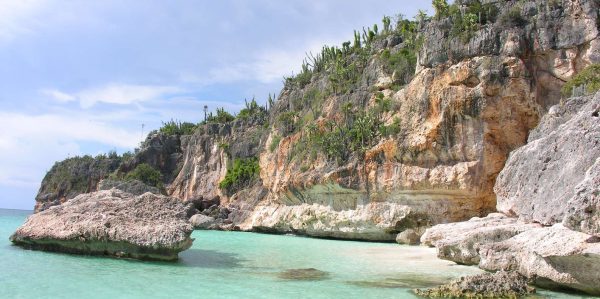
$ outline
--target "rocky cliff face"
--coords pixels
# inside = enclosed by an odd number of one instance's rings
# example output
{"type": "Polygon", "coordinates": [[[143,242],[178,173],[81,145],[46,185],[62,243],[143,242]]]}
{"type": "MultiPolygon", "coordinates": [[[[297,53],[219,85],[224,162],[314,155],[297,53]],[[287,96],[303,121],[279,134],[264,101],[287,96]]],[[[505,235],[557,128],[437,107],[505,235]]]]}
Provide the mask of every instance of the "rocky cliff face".
{"type": "Polygon", "coordinates": [[[600,234],[598,209],[600,153],[600,119],[597,115],[600,108],[600,93],[595,98],[585,97],[570,99],[563,105],[553,107],[538,128],[533,131],[527,145],[512,152],[508,163],[499,175],[495,188],[498,199],[498,210],[508,215],[515,216],[526,221],[550,225],[563,222],[571,228],[590,234],[600,234]]]}
{"type": "Polygon", "coordinates": [[[101,156],[94,158],[90,156],[68,158],[61,162],[57,162],[46,175],[43,180],[40,188],[36,197],[35,211],[38,212],[46,209],[52,206],[58,205],[80,194],[95,191],[100,181],[118,168],[122,160],[117,157],[109,157],[101,156]]]}
{"type": "MultiPolygon", "coordinates": [[[[562,84],[589,64],[600,62],[600,43],[598,39],[598,0],[572,1],[482,1],[491,5],[479,17],[480,23],[463,34],[457,34],[452,17],[414,23],[400,23],[397,29],[374,35],[367,45],[323,51],[336,58],[320,69],[302,73],[311,75],[289,81],[267,115],[236,120],[226,124],[213,123],[200,126],[193,135],[179,137],[175,146],[163,146],[157,151],[142,151],[131,164],[123,164],[120,168],[124,173],[143,161],[162,171],[168,195],[188,201],[219,198],[218,202],[227,208],[225,227],[283,233],[292,232],[322,237],[391,241],[402,231],[418,234],[431,225],[464,220],[474,216],[484,216],[497,208],[494,184],[510,153],[527,142],[529,132],[552,105],[558,103],[562,84]],[[219,186],[236,159],[258,159],[260,176],[233,192],[224,192],[219,186]],[[407,74],[397,57],[406,57],[411,66],[410,51],[420,45],[414,73],[407,74]]],[[[468,10],[473,1],[465,1],[462,10],[468,10]]]]}
{"type": "Polygon", "coordinates": [[[553,107],[532,133],[528,144],[512,152],[495,185],[498,196],[498,210],[505,214],[491,214],[484,218],[475,218],[463,223],[441,224],[427,230],[421,240],[425,244],[438,247],[438,257],[465,264],[474,264],[489,271],[508,270],[517,271],[542,286],[574,289],[598,295],[600,291],[600,242],[598,212],[600,193],[599,187],[600,179],[600,119],[598,115],[600,108],[600,91],[594,96],[568,99],[565,103],[553,107]]]}
{"type": "Polygon", "coordinates": [[[219,184],[223,179],[232,163],[236,159],[242,159],[256,157],[265,146],[265,126],[267,122],[265,113],[246,119],[239,119],[227,124],[221,124],[215,123],[206,125],[198,129],[195,134],[182,137],[181,146],[184,150],[182,156],[182,167],[178,174],[168,188],[168,193],[172,196],[179,198],[185,201],[201,198],[210,198],[219,197],[227,200],[231,194],[226,194],[219,188],[219,184]]]}
{"type": "MultiPolygon", "coordinates": [[[[310,158],[297,158],[297,151],[305,140],[306,131],[301,130],[285,136],[274,151],[263,150],[261,154],[261,179],[270,193],[254,210],[253,215],[239,225],[244,229],[256,228],[305,233],[310,235],[345,238],[391,240],[397,232],[438,223],[452,222],[487,213],[495,209],[496,199],[493,186],[511,151],[526,143],[529,130],[537,125],[541,115],[560,100],[560,88],[564,82],[586,66],[600,60],[597,21],[598,1],[565,2],[560,6],[549,6],[546,1],[523,1],[519,4],[511,2],[498,2],[498,20],[474,32],[467,41],[451,36],[449,20],[433,21],[422,28],[423,46],[419,56],[417,73],[410,83],[398,90],[393,88],[394,74],[387,73],[380,56],[387,50],[394,52],[404,46],[387,43],[387,47],[375,48],[361,76],[362,80],[355,89],[344,95],[330,95],[322,99],[320,115],[313,121],[320,127],[329,120],[342,121],[346,102],[365,110],[377,107],[378,91],[391,100],[392,109],[381,115],[382,123],[390,124],[399,119],[400,133],[379,140],[365,151],[364,156],[356,155],[340,165],[319,154],[310,158]],[[524,22],[514,26],[509,16],[515,10],[524,22]]],[[[298,102],[316,89],[321,90],[328,84],[326,78],[317,76],[303,89],[285,88],[274,111],[281,113],[285,110],[300,111],[298,102]]],[[[267,145],[280,135],[282,131],[272,130],[267,145]]]]}

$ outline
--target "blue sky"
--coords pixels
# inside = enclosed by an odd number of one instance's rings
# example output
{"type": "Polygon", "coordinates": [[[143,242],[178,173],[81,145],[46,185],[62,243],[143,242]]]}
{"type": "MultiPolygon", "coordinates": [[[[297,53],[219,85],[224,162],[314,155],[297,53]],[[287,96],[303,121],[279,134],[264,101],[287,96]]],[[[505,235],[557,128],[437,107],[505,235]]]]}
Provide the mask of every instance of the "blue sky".
{"type": "Polygon", "coordinates": [[[197,122],[202,118],[202,106],[207,105],[213,110],[222,106],[232,112],[238,112],[246,98],[256,97],[262,103],[270,93],[279,93],[284,76],[298,70],[306,51],[317,52],[323,44],[337,45],[352,38],[353,30],[379,23],[383,15],[397,15],[414,16],[419,8],[433,12],[428,1],[283,0],[158,1],[126,0],[110,1],[0,0],[0,162],[0,208],[31,209],[42,178],[55,161],[74,155],[96,154],[114,149],[121,152],[133,149],[142,139],[142,134],[161,125],[161,121],[172,119],[197,122]]]}

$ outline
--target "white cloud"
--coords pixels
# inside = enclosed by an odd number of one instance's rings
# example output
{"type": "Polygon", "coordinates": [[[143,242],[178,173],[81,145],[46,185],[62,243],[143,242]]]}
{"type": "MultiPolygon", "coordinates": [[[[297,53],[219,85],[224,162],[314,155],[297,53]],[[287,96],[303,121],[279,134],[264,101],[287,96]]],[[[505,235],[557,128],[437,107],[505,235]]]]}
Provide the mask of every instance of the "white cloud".
{"type": "Polygon", "coordinates": [[[38,22],[35,17],[48,2],[44,0],[0,0],[0,41],[9,41],[20,35],[27,34],[32,31],[32,26],[36,26],[38,22]]]}
{"type": "Polygon", "coordinates": [[[137,135],[101,122],[91,119],[86,119],[76,116],[48,115],[29,115],[17,113],[6,113],[0,112],[0,127],[4,128],[0,133],[0,143],[6,147],[14,144],[20,140],[54,140],[62,142],[79,141],[88,141],[101,143],[113,146],[124,147],[134,147],[139,141],[137,135]]]}
{"type": "Polygon", "coordinates": [[[179,91],[181,90],[175,87],[169,86],[132,85],[120,84],[112,84],[102,87],[85,90],[76,94],[76,96],[80,101],[82,108],[88,108],[99,102],[118,104],[129,104],[146,101],[158,98],[165,95],[179,91]]]}
{"type": "Polygon", "coordinates": [[[80,146],[81,142],[90,142],[103,144],[108,148],[133,148],[140,142],[139,132],[131,132],[103,122],[97,121],[90,117],[71,115],[29,115],[18,113],[12,113],[0,112],[0,125],[3,129],[0,134],[0,185],[18,188],[37,188],[44,174],[54,161],[58,161],[70,156],[82,154],[80,146]]]}
{"type": "Polygon", "coordinates": [[[71,94],[54,89],[47,89],[41,90],[41,93],[63,103],[74,101],[78,100],[82,108],[89,108],[100,102],[114,104],[118,104],[122,105],[131,104],[153,100],[182,90],[180,88],[169,86],[135,85],[120,84],[113,83],[100,87],[85,89],[79,92],[71,94]]]}
{"type": "Polygon", "coordinates": [[[300,71],[302,63],[309,52],[316,56],[321,50],[324,45],[333,45],[340,46],[344,40],[339,38],[325,38],[313,40],[299,45],[296,44],[292,46],[268,49],[264,50],[259,53],[249,62],[230,63],[228,65],[212,68],[209,72],[208,78],[204,78],[187,74],[181,77],[185,82],[197,82],[208,85],[216,83],[229,83],[244,80],[257,80],[261,83],[267,84],[282,80],[286,76],[296,74],[300,71]]]}
{"type": "Polygon", "coordinates": [[[76,97],[72,95],[65,93],[55,89],[45,89],[40,91],[42,94],[52,98],[57,101],[61,103],[65,103],[69,102],[77,100],[76,99],[76,97]]]}

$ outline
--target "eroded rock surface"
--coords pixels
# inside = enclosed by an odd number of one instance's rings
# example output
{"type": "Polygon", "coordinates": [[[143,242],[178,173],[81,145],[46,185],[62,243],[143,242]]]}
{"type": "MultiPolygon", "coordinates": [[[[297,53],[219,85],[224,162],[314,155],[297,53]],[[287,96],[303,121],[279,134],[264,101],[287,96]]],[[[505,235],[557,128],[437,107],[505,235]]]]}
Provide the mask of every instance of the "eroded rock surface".
{"type": "Polygon", "coordinates": [[[137,196],[113,189],[80,195],[63,204],[29,216],[26,221],[10,238],[13,243],[26,248],[71,253],[97,255],[105,255],[129,258],[163,260],[177,260],[179,252],[188,249],[192,244],[191,234],[192,226],[188,223],[186,206],[178,200],[164,196],[148,193],[137,196]]]}
{"type": "Polygon", "coordinates": [[[421,243],[430,246],[436,246],[439,258],[453,261],[462,264],[473,265],[477,265],[480,260],[479,250],[481,245],[502,241],[513,237],[525,231],[536,228],[541,227],[539,224],[527,223],[518,220],[498,213],[494,213],[482,218],[473,218],[468,221],[455,223],[437,225],[427,230],[421,238],[421,243]]]}
{"type": "Polygon", "coordinates": [[[437,247],[439,257],[460,263],[478,264],[480,268],[491,271],[506,270],[516,271],[544,287],[572,289],[596,295],[600,294],[600,238],[599,234],[600,158],[600,120],[597,113],[600,108],[600,92],[593,96],[569,99],[564,104],[552,107],[531,135],[529,143],[511,154],[506,167],[499,176],[495,189],[498,193],[498,209],[508,215],[492,214],[484,218],[475,218],[466,222],[438,225],[426,231],[421,242],[437,247]]]}
{"type": "Polygon", "coordinates": [[[290,232],[317,237],[381,241],[395,241],[397,220],[405,218],[411,211],[404,206],[387,203],[371,203],[351,210],[335,210],[329,206],[316,204],[306,204],[290,206],[286,205],[277,205],[259,206],[249,220],[251,225],[240,227],[247,230],[251,229],[267,232],[290,232]]]}
{"type": "Polygon", "coordinates": [[[148,192],[155,194],[161,194],[160,190],[157,187],[149,186],[138,180],[122,181],[116,180],[106,179],[99,182],[98,187],[98,191],[109,190],[114,188],[133,195],[141,195],[148,192]]]}
{"type": "Polygon", "coordinates": [[[598,219],[598,212],[595,206],[598,202],[598,184],[593,184],[600,179],[600,169],[597,165],[600,154],[600,118],[595,115],[600,106],[600,92],[592,97],[567,100],[565,107],[557,106],[544,119],[540,126],[534,130],[528,144],[512,152],[505,167],[499,175],[495,188],[498,198],[498,210],[508,215],[514,215],[525,221],[533,221],[548,225],[560,223],[567,217],[570,228],[589,233],[599,233],[598,224],[593,219],[598,219]]]}
{"type": "Polygon", "coordinates": [[[564,228],[560,223],[552,227],[538,228],[526,231],[512,238],[500,242],[482,245],[479,251],[481,259],[479,264],[480,268],[493,271],[502,270],[514,270],[531,279],[535,279],[536,284],[544,286],[569,288],[597,295],[600,295],[600,238],[564,228]]]}

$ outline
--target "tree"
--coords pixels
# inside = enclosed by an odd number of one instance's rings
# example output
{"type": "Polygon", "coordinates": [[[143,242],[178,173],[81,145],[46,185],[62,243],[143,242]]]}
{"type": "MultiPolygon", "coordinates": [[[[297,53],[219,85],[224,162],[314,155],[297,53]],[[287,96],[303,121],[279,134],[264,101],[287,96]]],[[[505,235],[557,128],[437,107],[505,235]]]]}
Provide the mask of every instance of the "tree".
{"type": "Polygon", "coordinates": [[[446,0],[432,0],[432,4],[434,8],[435,12],[435,17],[439,20],[445,17],[449,17],[449,6],[446,0]]]}

